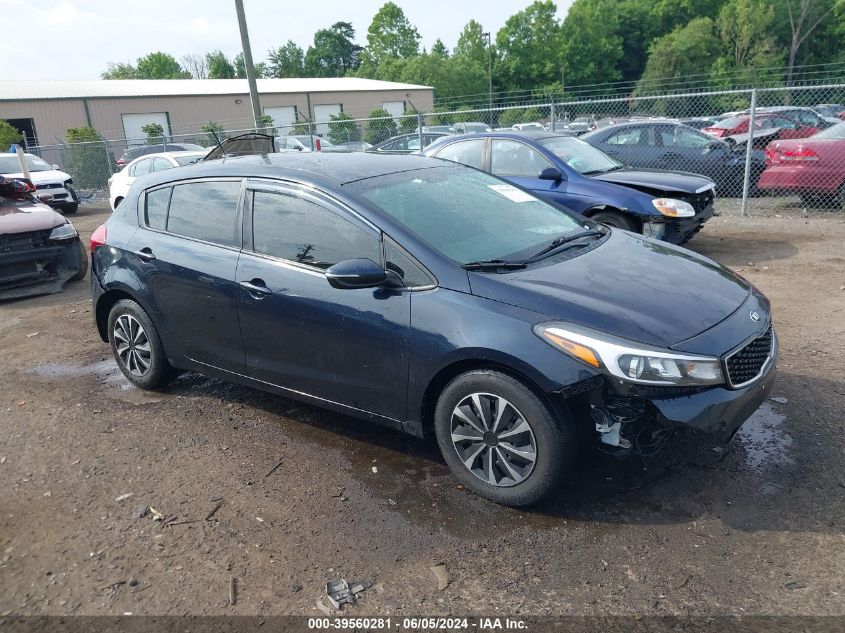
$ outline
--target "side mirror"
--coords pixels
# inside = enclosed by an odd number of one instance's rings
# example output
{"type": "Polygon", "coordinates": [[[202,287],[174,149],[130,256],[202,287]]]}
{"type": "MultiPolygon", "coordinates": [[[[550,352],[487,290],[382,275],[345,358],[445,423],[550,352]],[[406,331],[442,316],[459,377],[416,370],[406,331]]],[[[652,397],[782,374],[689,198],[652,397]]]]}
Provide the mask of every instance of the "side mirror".
{"type": "Polygon", "coordinates": [[[385,285],[389,278],[388,272],[383,269],[380,265],[368,258],[360,258],[339,262],[326,270],[326,278],[331,286],[338,289],[354,289],[373,288],[385,285]]]}
{"type": "Polygon", "coordinates": [[[58,170],[59,169],[59,165],[57,164],[52,164],[51,166],[54,170],[58,170]]]}
{"type": "Polygon", "coordinates": [[[557,182],[561,181],[565,179],[564,175],[556,168],[552,167],[547,167],[542,170],[539,175],[539,179],[544,180],[549,180],[557,182]]]}

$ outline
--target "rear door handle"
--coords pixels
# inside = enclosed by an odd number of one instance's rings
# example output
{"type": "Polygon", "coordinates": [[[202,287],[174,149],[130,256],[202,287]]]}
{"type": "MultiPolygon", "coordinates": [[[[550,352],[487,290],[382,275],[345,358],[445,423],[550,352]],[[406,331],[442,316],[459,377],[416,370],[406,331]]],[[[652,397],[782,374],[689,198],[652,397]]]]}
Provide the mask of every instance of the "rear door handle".
{"type": "Polygon", "coordinates": [[[268,288],[263,280],[259,279],[251,279],[253,280],[240,282],[239,285],[256,298],[261,298],[272,294],[272,291],[268,288]]]}
{"type": "Polygon", "coordinates": [[[142,261],[147,262],[151,262],[157,258],[149,247],[145,247],[140,250],[135,252],[135,255],[139,257],[142,261]]]}

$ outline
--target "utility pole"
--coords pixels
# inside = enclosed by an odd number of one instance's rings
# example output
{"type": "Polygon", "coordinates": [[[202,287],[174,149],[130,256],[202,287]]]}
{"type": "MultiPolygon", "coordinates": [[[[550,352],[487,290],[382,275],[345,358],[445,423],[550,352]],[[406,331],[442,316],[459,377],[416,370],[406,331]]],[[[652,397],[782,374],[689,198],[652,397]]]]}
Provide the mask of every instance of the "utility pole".
{"type": "Polygon", "coordinates": [[[245,71],[249,87],[255,127],[256,131],[262,127],[261,120],[262,115],[257,86],[248,32],[246,22],[243,4],[243,0],[235,0],[236,11],[238,19],[244,59],[245,71]]]}
{"type": "Polygon", "coordinates": [[[488,74],[488,91],[489,113],[489,117],[491,128],[493,121],[493,98],[492,75],[492,62],[491,39],[491,32],[483,32],[483,36],[487,39],[488,74]]]}

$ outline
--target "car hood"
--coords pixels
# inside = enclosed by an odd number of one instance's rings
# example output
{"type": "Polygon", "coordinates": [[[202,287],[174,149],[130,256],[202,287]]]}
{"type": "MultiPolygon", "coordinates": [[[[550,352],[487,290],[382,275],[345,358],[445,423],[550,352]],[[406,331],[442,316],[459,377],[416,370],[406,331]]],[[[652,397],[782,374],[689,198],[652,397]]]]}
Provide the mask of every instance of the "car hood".
{"type": "MultiPolygon", "coordinates": [[[[63,182],[71,178],[69,174],[56,170],[49,170],[45,171],[30,172],[30,180],[36,185],[46,183],[50,183],[63,182]]],[[[2,174],[8,178],[24,178],[23,173],[19,172],[20,173],[8,174],[2,174]]]]}
{"type": "Polygon", "coordinates": [[[715,262],[685,249],[613,228],[610,238],[598,247],[571,259],[500,274],[468,272],[473,295],[525,308],[541,314],[546,318],[574,323],[645,344],[668,347],[694,337],[719,323],[735,312],[748,297],[751,287],[746,281],[715,262]]]}
{"type": "Polygon", "coordinates": [[[655,191],[678,192],[692,194],[699,193],[714,185],[709,178],[692,174],[661,170],[645,170],[622,169],[588,177],[590,178],[625,186],[655,191]]]}
{"type": "Polygon", "coordinates": [[[65,223],[66,219],[48,206],[41,203],[25,201],[10,201],[3,199],[0,203],[0,235],[52,229],[65,223]]]}

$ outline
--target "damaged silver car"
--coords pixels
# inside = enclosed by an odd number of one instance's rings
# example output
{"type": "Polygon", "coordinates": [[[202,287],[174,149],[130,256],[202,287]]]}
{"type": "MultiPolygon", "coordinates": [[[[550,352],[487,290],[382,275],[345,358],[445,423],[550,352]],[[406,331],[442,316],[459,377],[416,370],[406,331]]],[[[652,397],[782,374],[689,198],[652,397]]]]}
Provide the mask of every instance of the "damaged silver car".
{"type": "Polygon", "coordinates": [[[0,176],[0,300],[16,298],[32,295],[60,292],[66,282],[83,279],[87,275],[88,261],[76,228],[63,216],[35,196],[36,188],[32,181],[16,178],[7,178],[0,176]]]}

